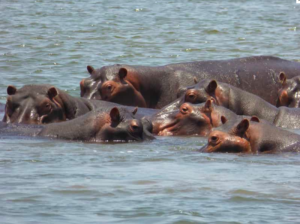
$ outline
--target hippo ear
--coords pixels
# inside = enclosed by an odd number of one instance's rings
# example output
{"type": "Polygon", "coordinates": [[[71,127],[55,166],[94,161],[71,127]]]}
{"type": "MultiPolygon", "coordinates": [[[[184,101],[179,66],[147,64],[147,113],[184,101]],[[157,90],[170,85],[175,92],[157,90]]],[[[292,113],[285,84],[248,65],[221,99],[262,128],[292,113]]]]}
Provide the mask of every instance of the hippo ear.
{"type": "Polygon", "coordinates": [[[236,130],[238,134],[242,135],[246,132],[249,127],[249,121],[248,119],[244,119],[237,125],[236,130]]]}
{"type": "Polygon", "coordinates": [[[95,70],[92,66],[88,65],[87,68],[88,72],[92,75],[93,71],[95,70]]]}
{"type": "Polygon", "coordinates": [[[138,107],[136,107],[132,112],[133,116],[134,115],[137,113],[138,109],[138,107]]]}
{"type": "Polygon", "coordinates": [[[15,86],[9,85],[7,88],[7,94],[9,95],[13,95],[17,92],[17,88],[15,86]]]}
{"type": "Polygon", "coordinates": [[[112,122],[119,122],[121,118],[120,117],[120,113],[118,108],[116,107],[115,107],[111,109],[110,113],[110,117],[112,122]]]}
{"type": "Polygon", "coordinates": [[[57,89],[54,87],[50,87],[48,90],[48,95],[50,99],[52,99],[58,95],[57,89]]]}
{"type": "Polygon", "coordinates": [[[119,73],[118,72],[119,77],[121,80],[125,78],[126,77],[128,72],[126,68],[120,68],[119,73]]]}
{"type": "Polygon", "coordinates": [[[210,81],[210,82],[206,88],[206,92],[209,93],[214,93],[218,85],[216,80],[214,80],[210,81]]]}
{"type": "Polygon", "coordinates": [[[227,118],[225,116],[221,116],[221,120],[222,124],[225,124],[227,122],[227,118]]]}
{"type": "Polygon", "coordinates": [[[194,83],[197,84],[199,82],[197,78],[195,76],[194,78],[194,83]]]}
{"type": "Polygon", "coordinates": [[[260,119],[258,117],[254,116],[252,116],[250,120],[251,121],[259,123],[260,121],[260,119]]]}
{"type": "Polygon", "coordinates": [[[207,100],[204,107],[205,107],[205,110],[210,111],[212,111],[212,100],[207,100]]]}
{"type": "Polygon", "coordinates": [[[281,84],[285,84],[286,82],[286,76],[284,72],[280,72],[279,76],[279,80],[281,84]]]}

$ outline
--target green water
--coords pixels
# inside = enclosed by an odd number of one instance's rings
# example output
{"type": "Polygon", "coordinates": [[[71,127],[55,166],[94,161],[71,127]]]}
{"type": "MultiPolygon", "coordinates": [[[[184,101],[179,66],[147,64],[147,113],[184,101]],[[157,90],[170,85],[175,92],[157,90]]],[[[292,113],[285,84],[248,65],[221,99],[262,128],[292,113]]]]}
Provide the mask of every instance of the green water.
{"type": "MultiPolygon", "coordinates": [[[[45,139],[0,137],[0,223],[10,224],[31,223],[187,223],[298,223],[300,202],[300,157],[293,155],[240,156],[225,154],[201,154],[196,151],[206,142],[204,138],[186,138],[160,137],[152,142],[125,144],[86,144],[78,142],[53,141],[45,139]]],[[[205,0],[124,1],[92,0],[88,1],[68,0],[64,1],[28,0],[0,0],[0,101],[5,102],[7,85],[14,85],[19,88],[26,84],[49,83],[79,97],[79,81],[88,76],[86,65],[97,67],[119,63],[139,65],[162,65],[179,62],[200,60],[223,59],[256,55],[272,55],[291,60],[300,60],[300,4],[296,5],[295,0],[275,0],[269,1],[247,0],[205,0]]]]}

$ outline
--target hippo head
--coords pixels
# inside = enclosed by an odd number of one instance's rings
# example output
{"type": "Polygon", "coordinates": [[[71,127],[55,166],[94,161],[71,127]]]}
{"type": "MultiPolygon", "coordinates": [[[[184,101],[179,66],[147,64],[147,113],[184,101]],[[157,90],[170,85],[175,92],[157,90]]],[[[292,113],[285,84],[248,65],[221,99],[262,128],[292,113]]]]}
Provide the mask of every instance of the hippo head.
{"type": "Polygon", "coordinates": [[[113,67],[105,66],[99,69],[94,69],[92,66],[88,65],[87,68],[88,73],[89,71],[90,76],[89,78],[85,78],[81,80],[80,84],[81,96],[82,97],[90,99],[101,100],[100,92],[100,88],[103,82],[107,81],[109,77],[110,78],[117,74],[118,68],[113,67]]]}
{"type": "Polygon", "coordinates": [[[27,85],[18,90],[13,86],[8,86],[7,91],[8,95],[5,110],[5,114],[2,122],[11,123],[38,124],[42,124],[55,122],[62,121],[66,120],[63,105],[58,95],[58,91],[55,87],[51,86],[43,85],[27,85]]]}
{"type": "Polygon", "coordinates": [[[207,136],[213,127],[219,126],[225,123],[227,119],[223,116],[219,116],[213,109],[212,102],[213,101],[209,100],[205,103],[200,106],[192,105],[188,103],[185,103],[180,106],[179,111],[177,110],[167,113],[159,114],[153,121],[153,133],[164,136],[169,135],[194,135],[207,136]]]}
{"type": "Polygon", "coordinates": [[[281,106],[285,106],[289,107],[298,108],[300,107],[300,76],[297,76],[290,79],[287,79],[285,73],[281,72],[279,76],[279,79],[282,85],[278,92],[278,97],[276,106],[278,107],[281,106]]]}
{"type": "MultiPolygon", "coordinates": [[[[121,142],[150,140],[154,138],[149,131],[149,122],[143,121],[140,119],[135,119],[133,115],[136,111],[132,113],[128,113],[127,109],[119,109],[116,107],[111,109],[109,113],[104,113],[104,115],[98,123],[99,125],[98,130],[95,137],[96,141],[112,141],[116,142],[120,141],[121,142]]],[[[97,116],[98,120],[101,116],[97,116]]]]}
{"type": "Polygon", "coordinates": [[[186,87],[183,86],[178,88],[177,93],[177,98],[179,98],[185,95],[186,91],[190,89],[195,89],[196,87],[196,83],[197,85],[198,81],[196,77],[194,77],[194,81],[195,85],[190,86],[186,87]]]}
{"type": "Polygon", "coordinates": [[[223,106],[226,106],[226,104],[228,100],[226,100],[226,96],[227,94],[225,93],[226,89],[222,88],[217,82],[216,80],[203,80],[200,82],[196,84],[194,89],[187,89],[187,90],[184,96],[184,100],[185,102],[189,102],[194,104],[206,102],[206,100],[212,100],[215,104],[223,106]]]}
{"type": "MultiPolygon", "coordinates": [[[[217,152],[220,153],[252,153],[249,134],[247,132],[249,128],[250,124],[249,120],[247,119],[243,119],[230,130],[228,132],[224,132],[216,130],[211,132],[208,137],[208,143],[199,151],[211,153],[217,152]]],[[[255,122],[259,122],[259,119],[257,117],[253,117],[252,116],[251,121],[255,122]]]]}
{"type": "Polygon", "coordinates": [[[112,66],[103,67],[100,69],[95,69],[91,66],[87,66],[87,69],[92,77],[84,79],[80,82],[81,96],[90,99],[96,99],[108,101],[130,106],[146,107],[145,101],[143,97],[139,91],[138,81],[134,78],[134,72],[126,68],[119,65],[112,66]]]}

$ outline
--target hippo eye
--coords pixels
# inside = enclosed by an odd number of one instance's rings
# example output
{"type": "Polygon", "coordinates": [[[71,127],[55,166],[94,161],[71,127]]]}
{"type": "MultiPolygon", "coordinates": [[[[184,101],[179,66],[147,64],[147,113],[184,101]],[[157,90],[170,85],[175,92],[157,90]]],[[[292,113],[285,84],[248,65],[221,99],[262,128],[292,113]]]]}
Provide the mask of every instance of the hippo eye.
{"type": "Polygon", "coordinates": [[[51,109],[51,105],[49,104],[45,104],[45,109],[51,109]]]}
{"type": "Polygon", "coordinates": [[[214,144],[216,144],[218,142],[219,138],[216,136],[211,136],[210,138],[210,142],[214,144]]]}
{"type": "Polygon", "coordinates": [[[51,104],[47,102],[48,103],[45,103],[38,108],[38,112],[40,115],[44,115],[50,113],[52,108],[51,104]]]}
{"type": "Polygon", "coordinates": [[[107,88],[108,90],[112,90],[112,86],[110,85],[108,85],[107,88]]]}
{"type": "Polygon", "coordinates": [[[212,136],[211,139],[213,141],[217,141],[218,139],[218,137],[214,136],[212,136]]]}
{"type": "Polygon", "coordinates": [[[191,95],[188,95],[188,98],[192,100],[192,98],[193,100],[195,96],[193,94],[189,94],[191,95]]]}
{"type": "Polygon", "coordinates": [[[188,107],[182,107],[181,110],[183,114],[184,112],[184,114],[188,112],[188,107]]]}

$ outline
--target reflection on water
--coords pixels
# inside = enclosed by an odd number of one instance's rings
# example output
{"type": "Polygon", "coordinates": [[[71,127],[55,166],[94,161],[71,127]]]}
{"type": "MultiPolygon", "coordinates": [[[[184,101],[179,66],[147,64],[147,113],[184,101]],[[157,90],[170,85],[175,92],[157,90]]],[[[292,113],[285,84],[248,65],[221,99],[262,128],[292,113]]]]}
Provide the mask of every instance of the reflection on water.
{"type": "MultiPolygon", "coordinates": [[[[242,156],[226,154],[203,154],[196,151],[207,141],[203,138],[186,138],[160,137],[152,142],[125,144],[86,144],[79,142],[55,141],[31,138],[1,137],[0,142],[0,214],[2,223],[94,223],[99,222],[144,223],[295,223],[299,221],[300,185],[300,156],[291,154],[281,155],[242,156]]],[[[20,88],[23,84],[40,83],[49,83],[67,91],[75,96],[79,96],[79,81],[87,76],[86,65],[98,67],[118,63],[146,65],[160,65],[186,61],[233,58],[254,55],[272,55],[299,61],[299,6],[293,1],[244,1],[232,0],[218,1],[172,0],[156,2],[150,1],[87,1],[70,0],[66,1],[20,0],[9,1],[3,0],[0,5],[0,56],[0,101],[5,102],[7,84],[20,88]]]]}

